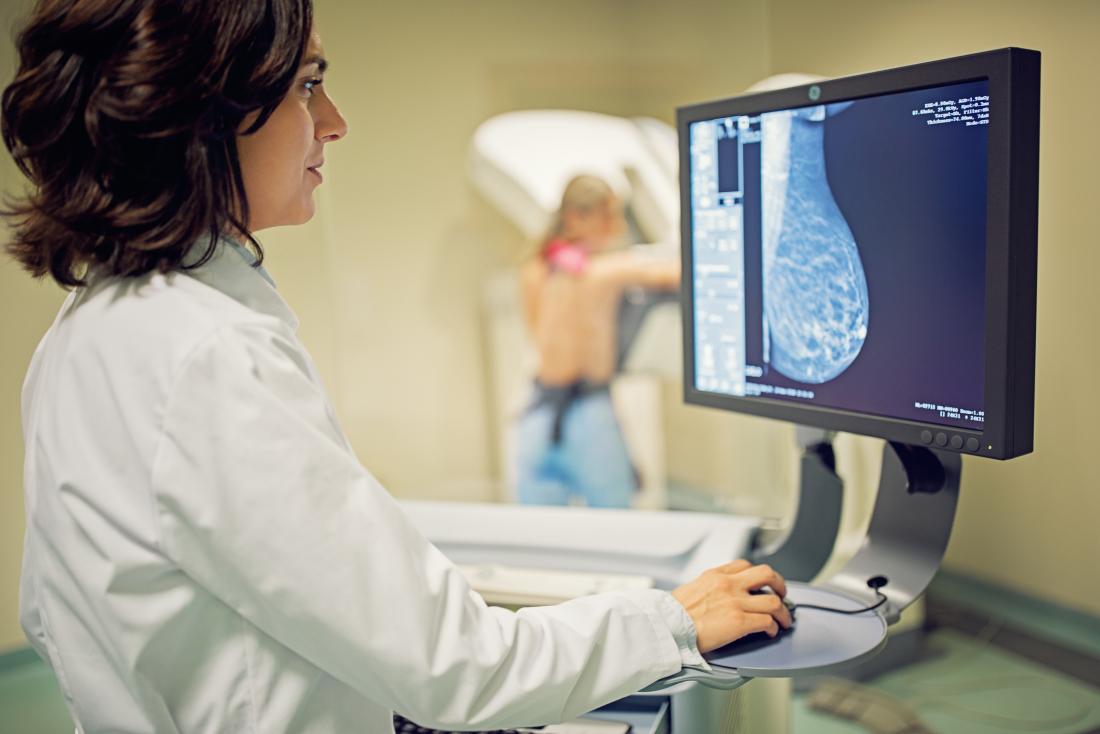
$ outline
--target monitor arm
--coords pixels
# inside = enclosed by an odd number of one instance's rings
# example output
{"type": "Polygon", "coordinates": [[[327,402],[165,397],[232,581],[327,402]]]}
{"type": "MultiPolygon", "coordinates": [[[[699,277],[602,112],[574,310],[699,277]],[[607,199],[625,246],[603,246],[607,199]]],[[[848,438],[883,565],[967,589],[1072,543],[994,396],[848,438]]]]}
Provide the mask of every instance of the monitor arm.
{"type": "Polygon", "coordinates": [[[817,575],[830,554],[839,524],[841,483],[832,468],[828,436],[822,435],[815,441],[804,441],[802,492],[795,522],[779,545],[756,554],[753,561],[770,563],[789,577],[788,592],[797,606],[810,606],[806,611],[797,612],[794,636],[780,635],[769,642],[736,643],[706,654],[710,670],[688,667],[649,686],[646,691],[661,691],[693,680],[711,688],[733,689],[756,677],[790,677],[826,674],[866,662],[886,646],[888,625],[898,622],[902,611],[922,594],[936,574],[948,542],[956,508],[962,459],[958,454],[895,442],[885,442],[880,482],[871,521],[859,551],[836,572],[811,585],[795,578],[798,573],[817,575]],[[829,609],[868,610],[850,615],[816,611],[813,606],[823,604],[829,609]],[[815,535],[815,541],[799,544],[803,533],[815,535]],[[887,597],[882,605],[872,609],[880,599],[878,592],[887,597]]]}
{"type": "Polygon", "coordinates": [[[867,585],[870,579],[881,576],[888,581],[880,590],[889,599],[882,612],[889,624],[895,623],[903,610],[924,592],[937,572],[948,544],[955,516],[961,473],[961,456],[956,453],[896,442],[886,442],[883,451],[882,471],[870,525],[859,551],[838,571],[818,584],[873,603],[876,593],[867,585]]]}
{"type": "MultiPolygon", "coordinates": [[[[923,593],[939,568],[953,525],[961,472],[961,457],[956,453],[896,442],[884,442],[881,477],[870,524],[860,550],[839,570],[815,584],[873,604],[877,596],[867,582],[874,577],[885,577],[887,584],[880,589],[889,600],[883,609],[884,618],[891,624],[897,621],[901,611],[923,593]]],[[[788,579],[807,582],[815,578],[830,558],[839,530],[844,485],[836,473],[830,437],[822,432],[816,436],[800,430],[799,437],[804,449],[801,465],[800,489],[793,523],[779,541],[754,553],[753,562],[770,564],[788,579]]]]}
{"type": "Polygon", "coordinates": [[[835,455],[832,444],[832,433],[797,425],[796,438],[803,452],[800,462],[799,486],[793,520],[778,539],[754,549],[751,560],[755,563],[772,565],[785,579],[808,582],[815,578],[826,564],[833,550],[839,533],[844,484],[835,471],[835,455]]]}

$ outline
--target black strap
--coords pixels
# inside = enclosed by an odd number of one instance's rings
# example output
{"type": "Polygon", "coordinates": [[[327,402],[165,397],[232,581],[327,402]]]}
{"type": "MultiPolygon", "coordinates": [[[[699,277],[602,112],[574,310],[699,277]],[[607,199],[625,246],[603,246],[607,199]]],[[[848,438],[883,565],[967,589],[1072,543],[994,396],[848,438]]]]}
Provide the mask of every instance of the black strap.
{"type": "Polygon", "coordinates": [[[563,437],[563,425],[566,414],[573,404],[582,398],[593,393],[607,391],[609,386],[605,384],[595,384],[582,380],[565,385],[557,386],[546,386],[536,381],[537,395],[528,412],[533,411],[548,404],[554,408],[554,417],[551,435],[551,443],[556,446],[560,445],[563,437]]]}

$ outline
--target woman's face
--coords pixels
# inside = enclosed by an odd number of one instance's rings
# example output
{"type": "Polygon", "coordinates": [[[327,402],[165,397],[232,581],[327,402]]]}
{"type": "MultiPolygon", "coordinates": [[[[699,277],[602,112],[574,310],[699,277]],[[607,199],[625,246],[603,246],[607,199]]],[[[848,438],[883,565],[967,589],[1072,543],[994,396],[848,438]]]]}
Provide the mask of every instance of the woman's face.
{"type": "MultiPolygon", "coordinates": [[[[345,136],[348,130],[346,122],[324,89],[322,81],[326,67],[319,37],[313,33],[303,59],[303,64],[290,92],[263,126],[253,134],[238,136],[237,145],[244,186],[249,206],[248,229],[253,232],[276,226],[300,224],[312,219],[315,209],[312,192],[322,181],[321,166],[324,160],[324,145],[345,136]]],[[[245,120],[244,129],[252,122],[253,117],[245,120]]]]}
{"type": "Polygon", "coordinates": [[[622,203],[617,196],[612,196],[605,204],[587,212],[573,210],[565,214],[565,235],[567,239],[584,241],[594,251],[603,251],[618,246],[627,229],[622,203]]]}
{"type": "Polygon", "coordinates": [[[602,249],[609,249],[619,245],[628,228],[625,216],[623,203],[617,196],[613,196],[608,202],[606,208],[603,212],[600,242],[602,249]]]}

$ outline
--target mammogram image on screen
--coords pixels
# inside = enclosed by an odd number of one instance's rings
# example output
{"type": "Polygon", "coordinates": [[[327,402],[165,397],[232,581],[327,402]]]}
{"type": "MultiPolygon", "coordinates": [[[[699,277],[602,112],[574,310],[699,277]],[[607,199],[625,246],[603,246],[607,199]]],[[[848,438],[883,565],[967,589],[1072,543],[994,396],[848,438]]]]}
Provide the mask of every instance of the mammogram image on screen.
{"type": "Polygon", "coordinates": [[[764,315],[766,320],[764,360],[783,375],[801,382],[818,385],[837,377],[857,358],[867,336],[870,311],[867,284],[857,242],[834,198],[826,176],[823,122],[827,115],[842,114],[847,104],[778,111],[761,116],[763,275],[764,315]]]}
{"type": "Polygon", "coordinates": [[[978,80],[837,102],[710,117],[689,124],[687,141],[690,215],[693,380],[697,391],[742,398],[793,401],[825,408],[967,427],[983,421],[989,81],[978,80]]]}

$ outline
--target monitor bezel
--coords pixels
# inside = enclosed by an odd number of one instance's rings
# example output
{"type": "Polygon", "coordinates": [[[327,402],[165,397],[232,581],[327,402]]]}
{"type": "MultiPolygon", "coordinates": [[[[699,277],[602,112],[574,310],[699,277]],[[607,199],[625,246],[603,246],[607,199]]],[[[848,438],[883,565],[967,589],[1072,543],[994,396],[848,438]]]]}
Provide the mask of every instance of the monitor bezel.
{"type": "Polygon", "coordinates": [[[801,424],[1003,460],[1031,452],[1033,445],[1035,310],[1037,246],[1040,53],[1028,49],[1008,48],[687,106],[677,109],[680,156],[683,350],[685,402],[801,424]],[[988,131],[985,324],[985,419],[982,430],[971,430],[933,423],[874,415],[762,397],[737,397],[695,389],[694,293],[689,125],[699,121],[824,104],[988,79],[991,104],[988,131]],[[979,440],[977,451],[966,448],[970,437],[979,440]],[[963,441],[960,449],[950,445],[957,435],[963,441]]]}

